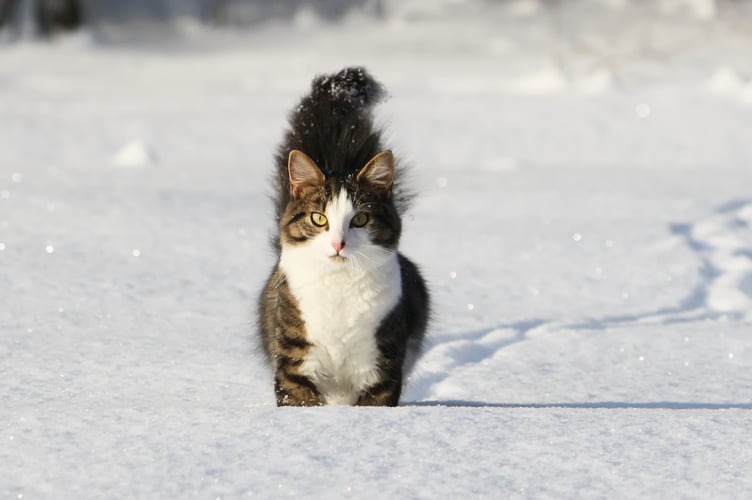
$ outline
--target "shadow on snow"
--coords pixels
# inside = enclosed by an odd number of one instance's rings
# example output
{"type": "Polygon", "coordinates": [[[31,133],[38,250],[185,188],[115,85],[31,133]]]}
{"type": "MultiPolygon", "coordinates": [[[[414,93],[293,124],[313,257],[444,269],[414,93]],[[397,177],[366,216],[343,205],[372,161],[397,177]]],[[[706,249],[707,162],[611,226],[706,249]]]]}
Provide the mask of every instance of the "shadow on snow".
{"type": "Polygon", "coordinates": [[[651,402],[619,402],[615,401],[555,403],[491,403],[476,401],[454,400],[444,401],[426,401],[406,402],[400,406],[435,407],[450,407],[489,408],[510,408],[555,409],[559,408],[572,409],[641,409],[664,410],[722,410],[733,409],[752,410],[752,403],[714,403],[665,401],[651,402]]]}

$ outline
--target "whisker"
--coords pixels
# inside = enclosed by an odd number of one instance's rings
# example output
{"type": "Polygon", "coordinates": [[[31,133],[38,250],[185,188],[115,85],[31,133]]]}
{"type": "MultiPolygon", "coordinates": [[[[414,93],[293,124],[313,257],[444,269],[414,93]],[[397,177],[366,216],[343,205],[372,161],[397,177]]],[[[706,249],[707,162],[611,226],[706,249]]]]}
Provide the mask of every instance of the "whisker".
{"type": "Polygon", "coordinates": [[[356,251],[354,255],[354,259],[356,263],[358,270],[358,271],[362,272],[364,270],[365,266],[363,260],[368,260],[368,257],[361,251],[356,251]]]}
{"type": "Polygon", "coordinates": [[[371,257],[364,252],[362,251],[356,251],[354,255],[358,255],[369,262],[370,263],[376,263],[376,260],[371,257]]]}

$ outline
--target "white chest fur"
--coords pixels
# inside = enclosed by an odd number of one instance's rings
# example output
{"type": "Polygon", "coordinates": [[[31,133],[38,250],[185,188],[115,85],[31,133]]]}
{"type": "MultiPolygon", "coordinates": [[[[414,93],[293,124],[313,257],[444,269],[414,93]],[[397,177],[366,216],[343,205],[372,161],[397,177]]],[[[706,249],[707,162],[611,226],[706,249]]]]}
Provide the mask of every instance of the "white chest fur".
{"type": "Polygon", "coordinates": [[[346,261],[337,265],[317,265],[297,253],[302,249],[283,251],[280,263],[291,291],[296,298],[304,321],[308,340],[313,345],[301,367],[301,372],[313,381],[328,404],[350,405],[356,403],[359,395],[364,389],[379,381],[377,363],[379,353],[376,342],[375,334],[381,322],[399,301],[401,293],[401,280],[399,263],[395,254],[375,265],[365,267],[349,265],[346,261]]]}

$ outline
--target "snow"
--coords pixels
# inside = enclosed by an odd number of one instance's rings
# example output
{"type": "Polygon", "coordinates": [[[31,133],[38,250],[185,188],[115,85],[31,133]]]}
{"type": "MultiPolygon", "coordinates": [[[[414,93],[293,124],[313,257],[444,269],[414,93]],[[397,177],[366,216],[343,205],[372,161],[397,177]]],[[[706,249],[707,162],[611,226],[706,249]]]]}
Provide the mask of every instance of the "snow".
{"type": "Polygon", "coordinates": [[[113,166],[122,167],[143,167],[152,164],[156,161],[156,157],[149,147],[142,140],[132,140],[126,144],[114,154],[111,162],[113,166]]]}
{"type": "Polygon", "coordinates": [[[250,33],[193,30],[178,42],[158,35],[121,42],[127,34],[0,46],[0,462],[0,498],[456,497],[529,498],[746,498],[752,493],[752,452],[748,445],[752,411],[752,150],[749,146],[752,11],[744,2],[580,0],[552,6],[542,2],[396,2],[381,22],[352,13],[341,24],[328,24],[309,13],[304,22],[259,25],[250,33]],[[436,309],[426,351],[409,380],[400,408],[276,409],[268,372],[253,342],[254,300],[272,263],[268,176],[287,113],[317,73],[335,71],[348,64],[362,64],[384,83],[392,98],[376,110],[396,153],[412,165],[409,181],[419,195],[406,220],[401,248],[426,273],[436,309]]]}

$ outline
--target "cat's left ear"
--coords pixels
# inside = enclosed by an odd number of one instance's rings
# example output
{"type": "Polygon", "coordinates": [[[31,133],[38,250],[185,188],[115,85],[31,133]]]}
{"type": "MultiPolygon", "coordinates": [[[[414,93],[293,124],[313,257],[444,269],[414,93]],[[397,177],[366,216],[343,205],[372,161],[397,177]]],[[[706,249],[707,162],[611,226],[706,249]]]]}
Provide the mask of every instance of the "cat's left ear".
{"type": "Polygon", "coordinates": [[[325,176],[311,158],[300,150],[293,150],[289,153],[288,160],[288,168],[290,185],[293,197],[298,198],[303,190],[307,187],[311,187],[323,185],[325,180],[325,176]]]}
{"type": "Polygon", "coordinates": [[[394,180],[394,158],[391,151],[387,150],[377,154],[361,169],[356,178],[358,182],[365,182],[379,189],[386,191],[390,191],[394,180]]]}

